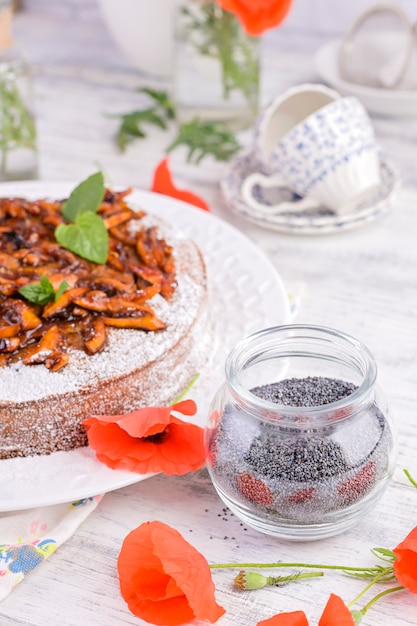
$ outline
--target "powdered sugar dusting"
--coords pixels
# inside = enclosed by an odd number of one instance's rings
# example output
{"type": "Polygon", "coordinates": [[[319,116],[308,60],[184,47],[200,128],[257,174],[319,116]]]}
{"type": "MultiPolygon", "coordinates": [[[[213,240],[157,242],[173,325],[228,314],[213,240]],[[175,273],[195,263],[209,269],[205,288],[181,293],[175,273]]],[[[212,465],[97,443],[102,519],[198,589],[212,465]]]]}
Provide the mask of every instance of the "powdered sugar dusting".
{"type": "Polygon", "coordinates": [[[195,318],[205,290],[205,284],[198,285],[186,271],[190,253],[190,242],[181,241],[176,237],[173,242],[174,250],[178,249],[177,268],[177,287],[172,300],[168,302],[158,294],[149,303],[160,319],[167,324],[166,330],[153,332],[130,329],[109,329],[107,346],[101,353],[90,356],[81,351],[71,350],[69,363],[57,372],[52,372],[43,365],[26,366],[20,361],[3,368],[1,372],[0,401],[20,402],[40,399],[48,396],[75,391],[108,378],[122,375],[129,371],[155,361],[179,340],[195,318]]]}

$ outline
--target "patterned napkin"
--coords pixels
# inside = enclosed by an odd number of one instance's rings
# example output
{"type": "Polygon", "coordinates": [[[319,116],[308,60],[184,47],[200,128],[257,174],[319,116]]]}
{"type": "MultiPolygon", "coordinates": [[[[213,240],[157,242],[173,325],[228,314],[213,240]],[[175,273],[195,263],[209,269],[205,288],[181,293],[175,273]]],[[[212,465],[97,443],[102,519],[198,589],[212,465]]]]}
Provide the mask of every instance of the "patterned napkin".
{"type": "Polygon", "coordinates": [[[9,513],[0,514],[0,578],[0,601],[4,599],[17,584],[33,569],[48,557],[75,532],[78,527],[96,507],[103,496],[99,495],[67,504],[62,504],[9,513]]]}

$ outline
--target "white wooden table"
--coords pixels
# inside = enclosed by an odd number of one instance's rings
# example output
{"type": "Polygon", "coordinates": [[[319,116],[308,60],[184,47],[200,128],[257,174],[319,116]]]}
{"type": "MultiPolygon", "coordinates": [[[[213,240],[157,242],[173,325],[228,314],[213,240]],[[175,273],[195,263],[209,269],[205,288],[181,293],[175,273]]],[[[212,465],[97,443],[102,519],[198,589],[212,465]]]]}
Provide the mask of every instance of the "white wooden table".
{"type": "MultiPolygon", "coordinates": [[[[192,188],[209,202],[214,213],[240,228],[267,253],[288,286],[304,283],[305,289],[297,321],[336,327],[362,340],[373,351],[379,366],[379,379],[398,425],[400,447],[397,476],[374,511],[356,529],[331,539],[307,544],[285,543],[246,528],[222,506],[205,470],[194,475],[170,478],[159,476],[105,495],[97,509],[70,539],[55,554],[34,571],[0,604],[0,626],[18,625],[103,626],[144,624],[130,613],[120,595],[115,562],[124,536],[145,520],[160,520],[174,526],[211,562],[290,560],[340,562],[355,565],[372,565],[375,561],[369,550],[375,546],[395,547],[417,523],[417,493],[402,477],[401,468],[408,468],[417,477],[417,249],[417,121],[374,119],[378,139],[400,170],[404,183],[394,210],[383,219],[360,229],[334,235],[309,237],[282,235],[257,228],[228,213],[217,185],[225,166],[210,162],[198,167],[185,165],[184,154],[174,153],[170,163],[179,186],[192,188]]],[[[38,118],[41,178],[45,180],[80,180],[100,166],[111,183],[149,188],[153,171],[171,137],[169,132],[152,131],[147,139],[133,145],[122,156],[112,142],[117,123],[103,114],[130,110],[140,104],[140,96],[133,91],[142,81],[114,47],[100,21],[84,23],[22,13],[18,16],[15,31],[33,61],[38,118]]],[[[348,602],[363,588],[361,582],[338,575],[245,594],[233,588],[231,571],[214,572],[218,602],[228,610],[218,626],[251,626],[279,611],[305,610],[315,625],[330,592],[339,593],[348,602]]],[[[264,68],[263,97],[265,101],[289,85],[316,79],[311,61],[311,38],[308,49],[290,49],[278,54],[279,38],[270,37],[264,68]]],[[[417,624],[417,597],[403,591],[378,602],[364,618],[364,626],[409,626],[417,624]]]]}

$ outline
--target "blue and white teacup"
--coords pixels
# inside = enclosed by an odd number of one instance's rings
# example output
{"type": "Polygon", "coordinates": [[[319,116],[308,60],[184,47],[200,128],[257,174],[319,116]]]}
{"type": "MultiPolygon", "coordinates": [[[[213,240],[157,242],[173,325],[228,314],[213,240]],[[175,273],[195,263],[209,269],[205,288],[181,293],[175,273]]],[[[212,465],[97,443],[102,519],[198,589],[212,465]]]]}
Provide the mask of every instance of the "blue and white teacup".
{"type": "MultiPolygon", "coordinates": [[[[305,208],[321,205],[341,214],[349,212],[361,196],[380,183],[379,150],[370,118],[360,101],[354,97],[341,97],[338,93],[319,85],[304,85],[290,90],[275,100],[261,115],[255,131],[255,152],[265,174],[253,171],[242,183],[242,196],[245,202],[254,208],[266,212],[279,211],[279,206],[273,208],[258,201],[257,187],[286,187],[305,200],[305,208]]],[[[301,206],[295,203],[294,210],[300,210],[301,206]]]]}

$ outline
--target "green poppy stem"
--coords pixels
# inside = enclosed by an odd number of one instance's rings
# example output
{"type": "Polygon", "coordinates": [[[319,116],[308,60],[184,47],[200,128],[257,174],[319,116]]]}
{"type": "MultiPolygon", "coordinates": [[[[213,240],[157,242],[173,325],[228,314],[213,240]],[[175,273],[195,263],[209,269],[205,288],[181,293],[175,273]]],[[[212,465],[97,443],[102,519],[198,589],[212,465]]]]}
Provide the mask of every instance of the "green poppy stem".
{"type": "Polygon", "coordinates": [[[399,586],[391,588],[390,588],[383,591],[378,594],[373,598],[362,608],[360,612],[364,615],[378,600],[387,595],[391,593],[392,593],[405,589],[403,586],[399,586]]]}
{"type": "Polygon", "coordinates": [[[364,588],[348,605],[349,608],[358,602],[363,595],[375,584],[382,578],[392,571],[392,568],[385,568],[387,569],[383,570],[368,583],[364,588]]]}
{"type": "Polygon", "coordinates": [[[226,568],[230,569],[235,568],[273,568],[288,567],[317,569],[338,570],[356,572],[373,572],[378,573],[381,571],[377,568],[367,567],[361,568],[349,566],[330,565],[320,564],[298,563],[289,563],[277,562],[275,563],[255,563],[211,564],[209,568],[216,569],[221,569],[226,568]]]}
{"type": "Polygon", "coordinates": [[[413,479],[413,478],[410,473],[407,469],[403,469],[404,473],[412,485],[416,488],[417,488],[417,481],[413,479]]]}
{"type": "Polygon", "coordinates": [[[201,374],[197,373],[192,378],[183,391],[173,400],[172,404],[175,404],[181,401],[190,390],[193,386],[201,374]]]}
{"type": "Polygon", "coordinates": [[[302,572],[291,575],[274,577],[272,576],[266,577],[267,581],[267,585],[274,586],[280,586],[286,584],[290,582],[297,581],[303,579],[318,577],[321,577],[325,574],[322,572],[302,572]]]}

